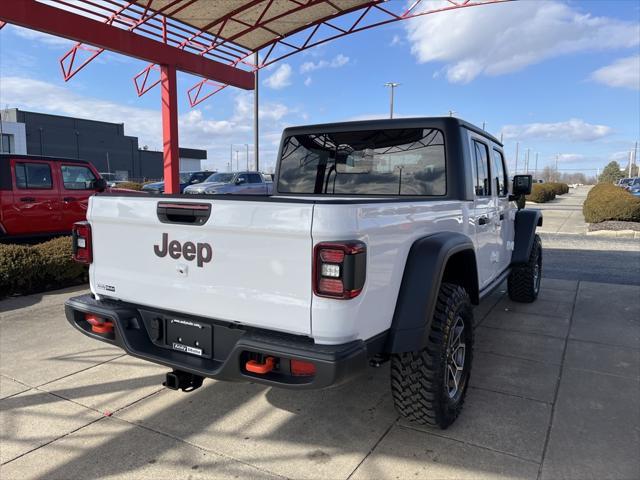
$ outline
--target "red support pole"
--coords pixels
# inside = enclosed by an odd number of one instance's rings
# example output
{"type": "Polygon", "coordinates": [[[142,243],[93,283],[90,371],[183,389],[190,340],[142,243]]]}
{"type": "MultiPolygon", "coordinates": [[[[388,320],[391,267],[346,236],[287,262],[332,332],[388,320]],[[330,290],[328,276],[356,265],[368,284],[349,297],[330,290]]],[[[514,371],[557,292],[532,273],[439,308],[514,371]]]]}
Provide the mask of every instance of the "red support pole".
{"type": "Polygon", "coordinates": [[[180,193],[179,168],[178,114],[177,97],[177,92],[176,69],[175,65],[161,65],[161,83],[162,115],[163,143],[164,175],[164,194],[175,194],[180,193]]]}

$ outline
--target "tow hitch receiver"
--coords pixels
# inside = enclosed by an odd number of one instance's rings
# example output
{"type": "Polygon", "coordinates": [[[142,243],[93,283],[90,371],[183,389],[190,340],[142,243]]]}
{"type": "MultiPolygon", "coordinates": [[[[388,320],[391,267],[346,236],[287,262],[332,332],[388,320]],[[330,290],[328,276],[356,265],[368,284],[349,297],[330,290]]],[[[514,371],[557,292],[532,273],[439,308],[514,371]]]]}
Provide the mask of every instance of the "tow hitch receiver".
{"type": "Polygon", "coordinates": [[[274,369],[275,365],[275,361],[274,357],[265,357],[264,363],[260,363],[256,360],[250,360],[246,362],[245,367],[247,371],[253,373],[262,375],[266,374],[270,372],[274,369]]]}
{"type": "Polygon", "coordinates": [[[173,390],[181,390],[185,392],[190,392],[200,387],[203,382],[203,377],[201,376],[178,370],[174,370],[174,371],[167,373],[165,382],[163,382],[163,386],[173,390]]]}

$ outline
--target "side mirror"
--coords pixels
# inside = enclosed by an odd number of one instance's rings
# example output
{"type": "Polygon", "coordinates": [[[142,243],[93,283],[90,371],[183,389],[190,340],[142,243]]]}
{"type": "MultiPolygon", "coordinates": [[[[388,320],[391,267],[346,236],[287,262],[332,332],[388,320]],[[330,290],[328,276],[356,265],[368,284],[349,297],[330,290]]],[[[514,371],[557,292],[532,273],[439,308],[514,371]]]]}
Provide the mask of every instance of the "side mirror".
{"type": "Polygon", "coordinates": [[[98,178],[93,181],[93,187],[96,191],[100,192],[104,191],[107,187],[107,182],[103,179],[102,178],[98,178]]]}
{"type": "Polygon", "coordinates": [[[512,192],[513,196],[529,195],[531,193],[533,180],[532,179],[532,175],[515,175],[513,179],[513,183],[512,192]]]}
{"type": "Polygon", "coordinates": [[[245,179],[243,178],[238,178],[235,180],[235,184],[237,185],[241,185],[239,184],[245,183],[245,179]]]}

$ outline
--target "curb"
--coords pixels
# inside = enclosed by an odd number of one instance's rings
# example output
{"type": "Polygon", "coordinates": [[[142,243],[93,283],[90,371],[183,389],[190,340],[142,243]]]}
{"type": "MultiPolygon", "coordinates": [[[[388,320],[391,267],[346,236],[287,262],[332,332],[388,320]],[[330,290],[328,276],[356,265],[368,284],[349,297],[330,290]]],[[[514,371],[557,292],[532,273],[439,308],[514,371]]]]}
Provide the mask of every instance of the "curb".
{"type": "Polygon", "coordinates": [[[640,239],[640,232],[632,230],[621,230],[617,231],[609,230],[597,230],[595,231],[589,231],[585,233],[589,236],[598,236],[612,238],[623,238],[640,239]]]}

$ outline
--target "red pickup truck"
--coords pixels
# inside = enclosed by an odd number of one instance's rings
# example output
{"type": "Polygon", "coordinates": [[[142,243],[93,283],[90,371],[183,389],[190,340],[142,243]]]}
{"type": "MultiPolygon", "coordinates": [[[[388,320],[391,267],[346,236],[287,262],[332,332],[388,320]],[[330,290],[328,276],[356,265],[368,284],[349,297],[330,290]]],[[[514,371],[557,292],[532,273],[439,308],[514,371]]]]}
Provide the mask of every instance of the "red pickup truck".
{"type": "Polygon", "coordinates": [[[75,222],[85,219],[89,197],[97,191],[105,190],[106,184],[92,164],[82,160],[11,154],[1,154],[0,159],[0,242],[32,237],[47,236],[70,233],[75,222]]]}

